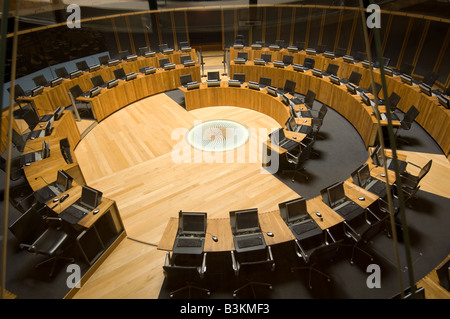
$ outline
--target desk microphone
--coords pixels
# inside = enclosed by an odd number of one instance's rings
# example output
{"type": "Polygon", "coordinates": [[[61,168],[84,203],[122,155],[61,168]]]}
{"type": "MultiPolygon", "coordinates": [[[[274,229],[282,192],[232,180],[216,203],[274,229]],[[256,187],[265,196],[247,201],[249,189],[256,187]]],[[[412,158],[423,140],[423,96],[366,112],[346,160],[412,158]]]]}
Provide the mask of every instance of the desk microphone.
{"type": "Polygon", "coordinates": [[[35,181],[36,180],[39,178],[41,178],[47,186],[51,185],[41,176],[37,176],[39,177],[35,177],[35,181]]]}

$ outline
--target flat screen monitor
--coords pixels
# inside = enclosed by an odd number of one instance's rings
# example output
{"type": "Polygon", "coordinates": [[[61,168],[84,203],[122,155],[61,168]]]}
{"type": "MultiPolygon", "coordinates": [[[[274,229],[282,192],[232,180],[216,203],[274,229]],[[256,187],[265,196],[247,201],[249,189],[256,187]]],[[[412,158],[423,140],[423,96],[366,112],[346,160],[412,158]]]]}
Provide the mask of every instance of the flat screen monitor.
{"type": "Polygon", "coordinates": [[[238,80],[241,84],[245,82],[245,73],[235,73],[233,76],[234,81],[235,80],[238,80]]]}
{"type": "Polygon", "coordinates": [[[271,78],[265,77],[260,77],[259,81],[259,85],[263,87],[270,86],[271,84],[271,78]]]}
{"type": "Polygon", "coordinates": [[[197,234],[200,235],[205,234],[206,230],[206,213],[198,213],[184,212],[180,212],[179,216],[180,226],[181,227],[180,231],[183,233],[197,234]]]}
{"type": "Polygon", "coordinates": [[[342,200],[345,200],[345,196],[346,197],[342,181],[331,186],[327,189],[328,198],[330,207],[334,207],[338,205],[342,200]]]}
{"type": "Polygon", "coordinates": [[[241,232],[254,231],[258,229],[259,229],[259,224],[258,213],[257,209],[251,209],[247,210],[244,210],[235,212],[236,222],[236,232],[243,233],[241,232]]]}
{"type": "Polygon", "coordinates": [[[447,109],[449,109],[450,107],[450,103],[448,98],[442,95],[438,95],[437,97],[439,101],[439,103],[447,109]]]}
{"type": "Polygon", "coordinates": [[[306,199],[302,198],[301,199],[297,199],[286,203],[287,222],[291,223],[303,218],[307,216],[308,214],[307,212],[306,199]]]}
{"type": "Polygon", "coordinates": [[[120,69],[117,69],[113,71],[115,78],[116,79],[122,79],[126,77],[126,76],[125,72],[123,68],[118,68],[120,69]]]}
{"type": "Polygon", "coordinates": [[[357,170],[357,174],[360,186],[363,187],[365,187],[370,177],[370,170],[368,165],[366,164],[357,170]]]}
{"type": "Polygon", "coordinates": [[[100,204],[102,197],[102,192],[99,191],[88,186],[82,186],[82,188],[81,203],[85,205],[91,209],[92,210],[100,204]]]}
{"type": "Polygon", "coordinates": [[[271,142],[275,142],[273,143],[278,144],[278,142],[284,140],[285,138],[285,134],[283,129],[281,128],[278,129],[269,135],[269,137],[271,140],[271,142]]]}
{"type": "Polygon", "coordinates": [[[163,65],[170,63],[170,62],[169,58],[161,58],[163,59],[159,59],[159,67],[162,68],[165,66],[163,65]]]}
{"type": "Polygon", "coordinates": [[[192,82],[192,78],[191,74],[185,74],[180,76],[180,82],[182,86],[184,86],[188,84],[186,83],[192,82]]]}
{"type": "Polygon", "coordinates": [[[59,120],[65,108],[66,107],[59,107],[55,110],[54,115],[54,121],[55,121],[59,120]]]}
{"type": "Polygon", "coordinates": [[[297,125],[296,122],[295,117],[291,116],[289,119],[288,123],[289,123],[290,130],[293,131],[294,131],[297,125]]]}
{"type": "Polygon", "coordinates": [[[50,155],[50,148],[49,141],[44,141],[43,144],[43,159],[48,158],[50,155]]]}
{"type": "Polygon", "coordinates": [[[71,188],[73,180],[73,178],[63,170],[58,170],[57,174],[57,178],[56,183],[61,192],[64,192],[71,188]]]}
{"type": "Polygon", "coordinates": [[[45,136],[49,136],[51,133],[53,128],[54,118],[53,116],[52,119],[47,122],[45,130],[45,136]]]}

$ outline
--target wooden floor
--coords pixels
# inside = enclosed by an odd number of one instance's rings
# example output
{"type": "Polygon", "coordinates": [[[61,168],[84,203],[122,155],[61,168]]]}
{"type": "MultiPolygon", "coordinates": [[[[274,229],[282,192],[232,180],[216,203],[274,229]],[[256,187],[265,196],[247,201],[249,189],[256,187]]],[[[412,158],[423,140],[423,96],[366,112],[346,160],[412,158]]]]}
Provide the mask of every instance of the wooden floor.
{"type": "MultiPolygon", "coordinates": [[[[261,128],[272,130],[279,126],[274,120],[260,113],[245,109],[230,107],[213,107],[187,112],[163,93],[139,101],[115,113],[97,125],[79,144],[75,152],[81,168],[89,185],[102,191],[105,196],[116,200],[129,238],[125,238],[74,297],[91,299],[112,298],[128,299],[157,298],[164,279],[162,269],[165,253],[156,249],[169,217],[176,217],[179,210],[206,211],[211,218],[227,217],[230,210],[256,207],[261,211],[275,210],[279,202],[297,198],[297,194],[271,175],[261,173],[260,155],[255,163],[250,156],[254,139],[258,137],[254,134],[246,144],[234,152],[242,151],[246,154],[244,163],[207,163],[205,159],[200,163],[195,162],[192,154],[184,159],[189,163],[176,163],[172,147],[186,144],[183,137],[172,132],[187,132],[198,120],[229,119],[243,124],[250,128],[261,128]]],[[[445,156],[441,155],[406,152],[409,160],[421,166],[433,157],[432,171],[424,178],[421,189],[450,198],[450,166],[445,156]]],[[[435,274],[431,273],[418,284],[426,286],[427,298],[450,298],[450,294],[437,284],[435,274]]]]}

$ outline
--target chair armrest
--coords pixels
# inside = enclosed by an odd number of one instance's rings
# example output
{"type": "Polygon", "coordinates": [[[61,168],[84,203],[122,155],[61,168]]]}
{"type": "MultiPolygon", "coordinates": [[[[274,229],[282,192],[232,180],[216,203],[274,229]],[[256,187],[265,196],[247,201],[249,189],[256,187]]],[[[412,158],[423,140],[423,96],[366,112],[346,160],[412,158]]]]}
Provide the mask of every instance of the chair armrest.
{"type": "Polygon", "coordinates": [[[200,277],[203,278],[207,268],[206,265],[206,259],[207,253],[204,253],[203,256],[202,263],[200,271],[200,277]]]}
{"type": "Polygon", "coordinates": [[[345,221],[343,222],[344,226],[344,232],[350,236],[354,241],[358,242],[361,238],[360,234],[359,234],[345,221]],[[345,228],[347,228],[351,231],[346,231],[345,228]]]}
{"type": "Polygon", "coordinates": [[[405,162],[408,164],[410,164],[420,169],[422,169],[422,167],[418,165],[408,161],[405,162]]]}
{"type": "Polygon", "coordinates": [[[31,252],[35,252],[36,251],[36,247],[33,245],[25,244],[21,244],[18,246],[22,249],[26,249],[31,252]]]}
{"type": "Polygon", "coordinates": [[[296,246],[296,253],[298,257],[302,258],[305,262],[306,263],[308,263],[309,259],[309,257],[301,246],[298,240],[296,238],[295,242],[296,246]]]}
{"type": "Polygon", "coordinates": [[[272,262],[271,270],[272,272],[275,268],[275,264],[271,248],[271,246],[267,246],[267,254],[268,260],[272,262]]]}
{"type": "Polygon", "coordinates": [[[233,270],[235,274],[235,276],[238,276],[239,274],[239,265],[236,260],[234,255],[234,251],[231,251],[232,265],[233,270]]]}

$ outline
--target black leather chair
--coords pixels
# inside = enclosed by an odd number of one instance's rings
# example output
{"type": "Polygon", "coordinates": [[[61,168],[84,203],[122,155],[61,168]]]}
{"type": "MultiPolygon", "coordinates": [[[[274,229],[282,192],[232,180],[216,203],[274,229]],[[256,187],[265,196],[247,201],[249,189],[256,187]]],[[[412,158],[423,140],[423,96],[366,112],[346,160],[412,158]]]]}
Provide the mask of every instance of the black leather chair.
{"type": "Polygon", "coordinates": [[[290,181],[295,182],[295,178],[297,174],[301,175],[307,180],[309,180],[309,176],[305,173],[305,167],[301,166],[310,158],[312,150],[313,145],[315,141],[313,138],[305,142],[307,144],[300,143],[291,151],[286,151],[286,161],[294,167],[293,169],[289,170],[283,170],[281,174],[294,173],[290,181]]]}
{"type": "Polygon", "coordinates": [[[315,100],[316,94],[315,92],[309,89],[308,90],[303,101],[303,105],[304,103],[310,110],[313,109],[313,105],[315,100]]]}
{"type": "Polygon", "coordinates": [[[420,172],[416,175],[412,174],[407,171],[403,172],[400,176],[402,187],[402,189],[408,191],[409,193],[413,192],[416,188],[418,188],[421,181],[429,172],[431,168],[432,164],[432,160],[430,160],[422,167],[410,162],[407,163],[420,168],[420,172]]]}
{"type": "Polygon", "coordinates": [[[64,260],[67,262],[73,262],[74,258],[68,257],[64,257],[63,253],[68,249],[72,242],[72,236],[66,231],[63,228],[62,220],[60,218],[48,217],[44,217],[39,214],[33,206],[17,219],[9,228],[19,243],[20,248],[25,249],[32,253],[48,256],[49,258],[34,267],[37,268],[52,261],[52,266],[49,275],[51,277],[53,276],[57,260],[64,260]],[[51,224],[52,220],[56,225],[51,224]]]}
{"type": "Polygon", "coordinates": [[[287,79],[283,88],[278,88],[277,91],[278,93],[283,94],[289,93],[293,95],[295,92],[296,82],[291,80],[289,80],[287,79]]]}
{"type": "Polygon", "coordinates": [[[118,55],[118,56],[120,60],[125,60],[128,55],[129,55],[129,51],[127,50],[123,50],[119,52],[118,55]]]}
{"type": "Polygon", "coordinates": [[[350,83],[354,84],[355,86],[359,86],[360,81],[362,77],[362,74],[358,72],[354,71],[353,70],[348,79],[340,79],[341,82],[345,84],[350,83]]]}
{"type": "Polygon", "coordinates": [[[419,110],[413,105],[412,105],[409,110],[405,113],[403,118],[400,122],[401,126],[396,129],[395,136],[397,143],[402,143],[409,144],[409,141],[399,135],[399,132],[402,130],[407,131],[405,130],[410,130],[415,119],[419,114],[419,110]]]}
{"type": "Polygon", "coordinates": [[[335,240],[328,228],[321,234],[316,235],[300,240],[295,239],[295,252],[305,265],[303,266],[299,266],[291,267],[291,272],[293,273],[299,270],[307,270],[309,273],[308,287],[312,290],[312,273],[314,272],[326,278],[328,282],[331,282],[331,277],[320,269],[317,266],[323,266],[330,262],[338,253],[343,240],[335,240]]]}
{"type": "Polygon", "coordinates": [[[171,254],[167,251],[163,270],[164,274],[168,281],[169,287],[178,287],[177,289],[170,292],[170,298],[174,298],[175,295],[187,290],[188,294],[187,298],[191,298],[192,291],[195,290],[204,293],[208,296],[210,295],[210,290],[194,285],[195,283],[199,283],[204,279],[207,268],[206,263],[206,259],[207,253],[203,253],[199,255],[183,254],[171,254]],[[181,281],[184,286],[178,288],[181,281]]]}
{"type": "Polygon", "coordinates": [[[245,284],[241,286],[233,292],[233,297],[237,298],[241,291],[247,288],[251,288],[253,297],[256,298],[255,286],[264,286],[271,290],[272,290],[272,286],[270,283],[258,281],[254,281],[257,276],[261,276],[265,278],[267,274],[275,269],[275,264],[270,245],[263,249],[262,249],[239,253],[234,251],[231,251],[232,266],[235,276],[245,279],[245,284]]]}
{"type": "Polygon", "coordinates": [[[412,72],[414,68],[414,66],[412,64],[408,63],[402,63],[402,64],[399,71],[401,74],[405,74],[406,75],[411,76],[412,72]]]}
{"type": "Polygon", "coordinates": [[[32,79],[36,86],[45,86],[49,83],[48,82],[43,74],[41,74],[39,75],[32,78],[32,79]]]}
{"type": "Polygon", "coordinates": [[[293,64],[293,62],[294,56],[292,55],[285,54],[283,57],[282,61],[285,65],[285,66],[293,64]]]}
{"type": "Polygon", "coordinates": [[[248,52],[246,51],[238,51],[238,53],[237,57],[245,60],[246,62],[248,59],[248,52]]]}
{"type": "Polygon", "coordinates": [[[399,95],[394,92],[392,92],[389,97],[389,107],[391,111],[391,112],[395,112],[397,110],[397,106],[401,98],[399,95]]]}
{"type": "Polygon", "coordinates": [[[262,89],[263,88],[267,86],[270,86],[271,84],[271,78],[264,77],[260,77],[259,81],[259,85],[262,89]]]}
{"type": "Polygon", "coordinates": [[[339,69],[339,65],[338,65],[331,63],[329,64],[328,65],[326,71],[322,73],[324,77],[325,76],[328,76],[333,75],[337,76],[338,71],[339,69]]]}
{"type": "Polygon", "coordinates": [[[36,127],[39,122],[39,117],[35,111],[33,110],[35,109],[30,109],[26,111],[25,112],[23,115],[23,119],[27,124],[31,132],[35,127],[36,127]]]}
{"type": "Polygon", "coordinates": [[[304,61],[303,66],[306,69],[313,69],[315,65],[315,60],[312,58],[306,57],[304,61]]]}

